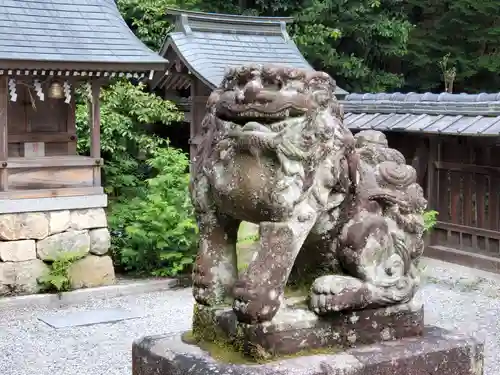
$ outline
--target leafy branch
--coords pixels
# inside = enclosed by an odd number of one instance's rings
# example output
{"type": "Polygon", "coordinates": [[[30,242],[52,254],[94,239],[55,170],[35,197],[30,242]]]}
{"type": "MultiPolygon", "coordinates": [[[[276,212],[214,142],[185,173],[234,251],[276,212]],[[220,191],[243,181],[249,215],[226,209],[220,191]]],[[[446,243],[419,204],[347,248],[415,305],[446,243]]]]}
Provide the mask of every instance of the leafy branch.
{"type": "Polygon", "coordinates": [[[78,252],[62,252],[52,259],[46,259],[50,263],[48,271],[37,280],[42,286],[42,290],[50,292],[53,291],[60,293],[71,289],[71,282],[69,272],[71,265],[77,261],[85,257],[86,253],[87,252],[82,251],[78,252]]]}
{"type": "Polygon", "coordinates": [[[440,69],[441,67],[444,82],[445,90],[445,92],[450,93],[454,92],[453,91],[453,86],[456,76],[456,69],[454,66],[450,68],[448,66],[448,62],[450,57],[450,53],[447,53],[442,59],[439,63],[440,69]]]}

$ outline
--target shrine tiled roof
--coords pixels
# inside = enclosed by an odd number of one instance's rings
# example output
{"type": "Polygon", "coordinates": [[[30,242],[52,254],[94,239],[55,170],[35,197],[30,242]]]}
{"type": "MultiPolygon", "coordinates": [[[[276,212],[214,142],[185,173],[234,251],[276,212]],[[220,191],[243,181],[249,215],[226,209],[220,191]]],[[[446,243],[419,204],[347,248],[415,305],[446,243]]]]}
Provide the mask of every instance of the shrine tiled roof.
{"type": "Polygon", "coordinates": [[[38,67],[66,66],[73,64],[80,67],[119,66],[121,71],[138,70],[160,70],[165,68],[167,61],[142,43],[128,27],[118,10],[114,0],[0,0],[0,64],[0,68],[11,68],[28,69],[38,67]]]}
{"type": "MultiPolygon", "coordinates": [[[[226,68],[250,64],[270,64],[309,69],[313,69],[302,55],[293,41],[286,32],[286,24],[292,18],[260,17],[179,11],[169,10],[170,14],[176,17],[176,29],[168,35],[160,55],[165,56],[171,47],[190,70],[202,81],[211,88],[217,87],[222,81],[226,68]]],[[[338,87],[336,94],[343,95],[348,93],[338,87]]]]}
{"type": "Polygon", "coordinates": [[[500,135],[500,93],[458,94],[443,93],[439,94],[427,93],[420,94],[414,93],[392,93],[358,94],[354,93],[346,96],[343,102],[345,114],[345,123],[350,129],[355,130],[373,129],[383,131],[402,131],[457,135],[496,136],[500,135]]]}

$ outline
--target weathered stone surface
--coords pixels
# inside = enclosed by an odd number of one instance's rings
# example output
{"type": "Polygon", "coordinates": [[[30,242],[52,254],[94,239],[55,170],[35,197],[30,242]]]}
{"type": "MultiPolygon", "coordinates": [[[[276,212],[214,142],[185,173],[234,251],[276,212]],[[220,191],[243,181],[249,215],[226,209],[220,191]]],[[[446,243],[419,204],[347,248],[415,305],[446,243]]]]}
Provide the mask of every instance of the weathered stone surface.
{"type": "Polygon", "coordinates": [[[47,216],[43,213],[24,213],[20,214],[6,214],[0,215],[0,240],[7,240],[38,239],[42,239],[48,236],[49,232],[49,222],[47,216]]]}
{"type": "Polygon", "coordinates": [[[310,309],[318,315],[328,315],[335,312],[378,308],[408,302],[414,297],[420,281],[417,263],[424,249],[422,237],[424,229],[423,212],[427,204],[415,170],[400,152],[390,148],[385,134],[372,130],[365,130],[353,135],[345,124],[342,105],[334,97],[336,82],[326,73],[272,66],[250,65],[228,70],[220,87],[213,91],[208,100],[200,138],[206,139],[195,146],[190,193],[200,227],[199,253],[193,268],[193,295],[198,304],[215,307],[233,299],[233,309],[239,321],[248,324],[257,324],[272,320],[280,309],[286,285],[291,280],[310,286],[310,309]],[[246,267],[238,268],[236,245],[238,227],[242,220],[259,224],[259,242],[246,267]],[[297,268],[297,259],[304,264],[297,268]]]}
{"type": "Polygon", "coordinates": [[[70,226],[72,229],[79,230],[97,228],[102,228],[107,227],[107,220],[105,212],[103,208],[94,208],[96,209],[80,210],[76,210],[71,212],[71,219],[70,226]]]}
{"type": "Polygon", "coordinates": [[[229,308],[216,310],[205,306],[196,306],[193,322],[193,332],[202,337],[204,332],[220,332],[220,340],[229,342],[237,336],[236,345],[249,344],[253,347],[258,346],[269,356],[285,355],[298,353],[305,350],[311,350],[323,348],[346,348],[421,335],[424,329],[423,312],[423,304],[417,300],[406,304],[377,309],[370,309],[351,312],[343,312],[321,317],[303,307],[283,306],[272,321],[253,325],[239,323],[233,311],[229,308]],[[214,324],[213,328],[208,327],[210,323],[214,324]]]}
{"type": "Polygon", "coordinates": [[[193,345],[189,345],[183,342],[180,335],[169,335],[144,338],[133,343],[132,352],[132,375],[205,375],[209,374],[228,375],[404,375],[483,375],[483,345],[475,340],[464,335],[449,332],[433,327],[427,327],[423,336],[379,343],[345,351],[340,353],[297,357],[264,364],[230,364],[222,363],[210,357],[208,353],[193,345]]]}
{"type": "Polygon", "coordinates": [[[115,281],[115,276],[112,259],[108,256],[99,256],[89,255],[84,258],[73,263],[68,270],[68,275],[72,288],[75,289],[100,286],[113,284],[115,281]]]}
{"type": "Polygon", "coordinates": [[[0,242],[0,260],[6,262],[18,262],[31,260],[36,259],[36,249],[35,240],[20,240],[16,241],[10,241],[0,242]]]}
{"type": "Polygon", "coordinates": [[[434,327],[427,327],[423,338],[409,338],[402,340],[385,342],[375,346],[351,349],[347,353],[356,357],[364,368],[355,375],[393,375],[397,374],[414,375],[427,375],[431,374],[448,375],[483,375],[484,345],[476,340],[463,334],[447,331],[434,327]]]}
{"type": "Polygon", "coordinates": [[[40,288],[37,279],[45,274],[48,270],[48,266],[42,261],[38,259],[21,262],[10,262],[0,263],[0,295],[9,295],[32,294],[37,293],[40,288]]]}
{"type": "Polygon", "coordinates": [[[51,260],[56,258],[60,254],[66,252],[77,252],[83,254],[87,254],[90,250],[90,237],[88,231],[84,230],[82,231],[71,231],[55,234],[37,242],[37,254],[39,259],[46,260],[51,260]]]}
{"type": "Polygon", "coordinates": [[[70,226],[71,219],[70,210],[65,210],[63,211],[55,211],[47,213],[49,220],[49,226],[50,234],[54,234],[63,232],[67,230],[70,226]]]}
{"type": "Polygon", "coordinates": [[[108,228],[100,228],[98,229],[94,229],[89,231],[90,237],[90,253],[97,255],[103,255],[107,253],[111,246],[111,238],[108,228]]]}

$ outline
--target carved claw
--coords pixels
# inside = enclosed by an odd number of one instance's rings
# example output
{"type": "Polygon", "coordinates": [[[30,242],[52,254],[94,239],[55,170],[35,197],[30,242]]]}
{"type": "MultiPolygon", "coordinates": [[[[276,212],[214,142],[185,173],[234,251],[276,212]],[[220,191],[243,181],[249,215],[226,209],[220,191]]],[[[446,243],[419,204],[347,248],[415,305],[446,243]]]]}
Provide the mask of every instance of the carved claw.
{"type": "Polygon", "coordinates": [[[254,324],[272,320],[280,308],[283,291],[269,290],[261,286],[254,285],[253,283],[248,280],[240,280],[235,285],[233,293],[234,297],[233,310],[239,321],[248,324],[254,324]]]}
{"type": "Polygon", "coordinates": [[[207,306],[211,306],[215,304],[216,296],[215,286],[213,285],[213,281],[209,274],[202,256],[199,256],[196,260],[193,269],[193,295],[197,303],[207,306]]]}
{"type": "Polygon", "coordinates": [[[328,275],[316,279],[312,286],[310,298],[310,307],[317,315],[323,315],[332,312],[373,308],[405,303],[411,300],[415,293],[418,283],[418,278],[413,278],[410,276],[405,276],[397,278],[392,282],[388,283],[384,286],[362,281],[353,277],[348,276],[328,275]]]}
{"type": "Polygon", "coordinates": [[[310,307],[316,314],[321,315],[327,314],[333,312],[366,308],[370,303],[372,299],[371,293],[367,284],[358,279],[348,276],[328,275],[320,277],[314,281],[311,289],[310,302],[309,300],[310,307]]]}
{"type": "Polygon", "coordinates": [[[193,288],[193,295],[195,299],[196,302],[202,305],[209,306],[210,306],[214,305],[213,301],[215,300],[215,295],[214,291],[209,288],[205,288],[201,286],[194,285],[193,288]]]}

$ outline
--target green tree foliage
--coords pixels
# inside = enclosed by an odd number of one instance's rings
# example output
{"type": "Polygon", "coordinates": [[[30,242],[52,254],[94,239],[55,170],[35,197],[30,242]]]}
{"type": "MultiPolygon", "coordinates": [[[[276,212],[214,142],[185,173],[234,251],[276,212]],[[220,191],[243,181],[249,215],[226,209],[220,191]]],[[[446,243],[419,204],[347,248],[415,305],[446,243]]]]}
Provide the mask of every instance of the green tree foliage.
{"type": "Polygon", "coordinates": [[[124,18],[129,26],[140,40],[155,51],[160,49],[163,41],[165,37],[170,30],[172,24],[165,18],[165,9],[169,7],[177,7],[177,0],[117,0],[117,4],[124,18]]]}
{"type": "Polygon", "coordinates": [[[129,26],[140,39],[147,45],[154,50],[159,50],[162,46],[168,32],[172,30],[173,26],[170,19],[166,15],[166,8],[172,8],[199,11],[224,13],[235,14],[256,14],[256,10],[251,8],[247,8],[243,0],[230,1],[220,0],[202,1],[204,0],[117,0],[118,6],[124,18],[129,26]]]}
{"type": "MultiPolygon", "coordinates": [[[[137,195],[137,188],[142,186],[149,172],[145,159],[149,158],[158,147],[166,146],[167,141],[147,132],[150,124],[160,123],[168,126],[171,122],[181,120],[181,114],[173,104],[145,91],[145,87],[141,84],[135,86],[126,81],[119,81],[101,90],[101,149],[102,155],[106,162],[103,172],[105,191],[112,198],[126,198],[137,195]]],[[[89,134],[90,128],[87,101],[81,101],[77,106],[78,153],[83,154],[88,154],[90,150],[90,139],[89,134]]]]}
{"type": "Polygon", "coordinates": [[[375,91],[388,90],[400,87],[403,83],[403,77],[399,69],[400,58],[405,54],[411,25],[406,19],[398,0],[265,0],[212,0],[208,1],[194,0],[119,0],[118,3],[128,22],[140,38],[153,48],[159,49],[167,32],[171,29],[171,25],[165,15],[167,7],[235,14],[270,16],[293,16],[295,21],[290,27],[290,32],[303,54],[314,67],[328,72],[335,77],[339,85],[349,91],[375,91]]]}
{"type": "Polygon", "coordinates": [[[187,156],[180,150],[168,147],[155,150],[152,158],[148,160],[148,165],[153,169],[155,176],[146,180],[147,187],[142,194],[127,201],[121,201],[111,206],[109,223],[113,231],[112,251],[116,264],[122,269],[136,273],[151,274],[157,276],[174,276],[183,271],[190,266],[194,259],[197,229],[188,192],[189,175],[187,171],[189,162],[187,156]]]}
{"type": "Polygon", "coordinates": [[[409,20],[416,26],[410,34],[409,45],[409,52],[404,61],[404,70],[407,82],[405,88],[409,90],[422,91],[429,90],[439,92],[443,91],[443,82],[441,69],[438,62],[449,53],[449,65],[456,68],[455,92],[500,91],[500,78],[498,74],[500,70],[500,2],[496,0],[443,0],[439,1],[431,0],[408,0],[405,4],[404,8],[409,20]]]}
{"type": "Polygon", "coordinates": [[[401,86],[403,82],[403,76],[397,70],[399,60],[406,52],[409,34],[411,27],[397,1],[359,0],[312,0],[309,5],[296,13],[296,21],[292,28],[294,38],[303,54],[314,67],[328,72],[335,77],[340,86],[352,92],[392,90],[401,86]]]}
{"type": "Polygon", "coordinates": [[[290,33],[307,59],[315,68],[325,70],[337,79],[339,85],[352,92],[401,90],[406,91],[443,91],[444,87],[441,68],[438,63],[449,53],[449,66],[456,68],[455,92],[500,91],[499,65],[500,27],[500,2],[493,0],[410,0],[403,2],[399,0],[186,0],[118,0],[118,4],[128,23],[142,40],[152,48],[159,49],[171,25],[164,12],[167,7],[225,13],[273,16],[292,16],[296,20],[289,28],[290,33]]]}

